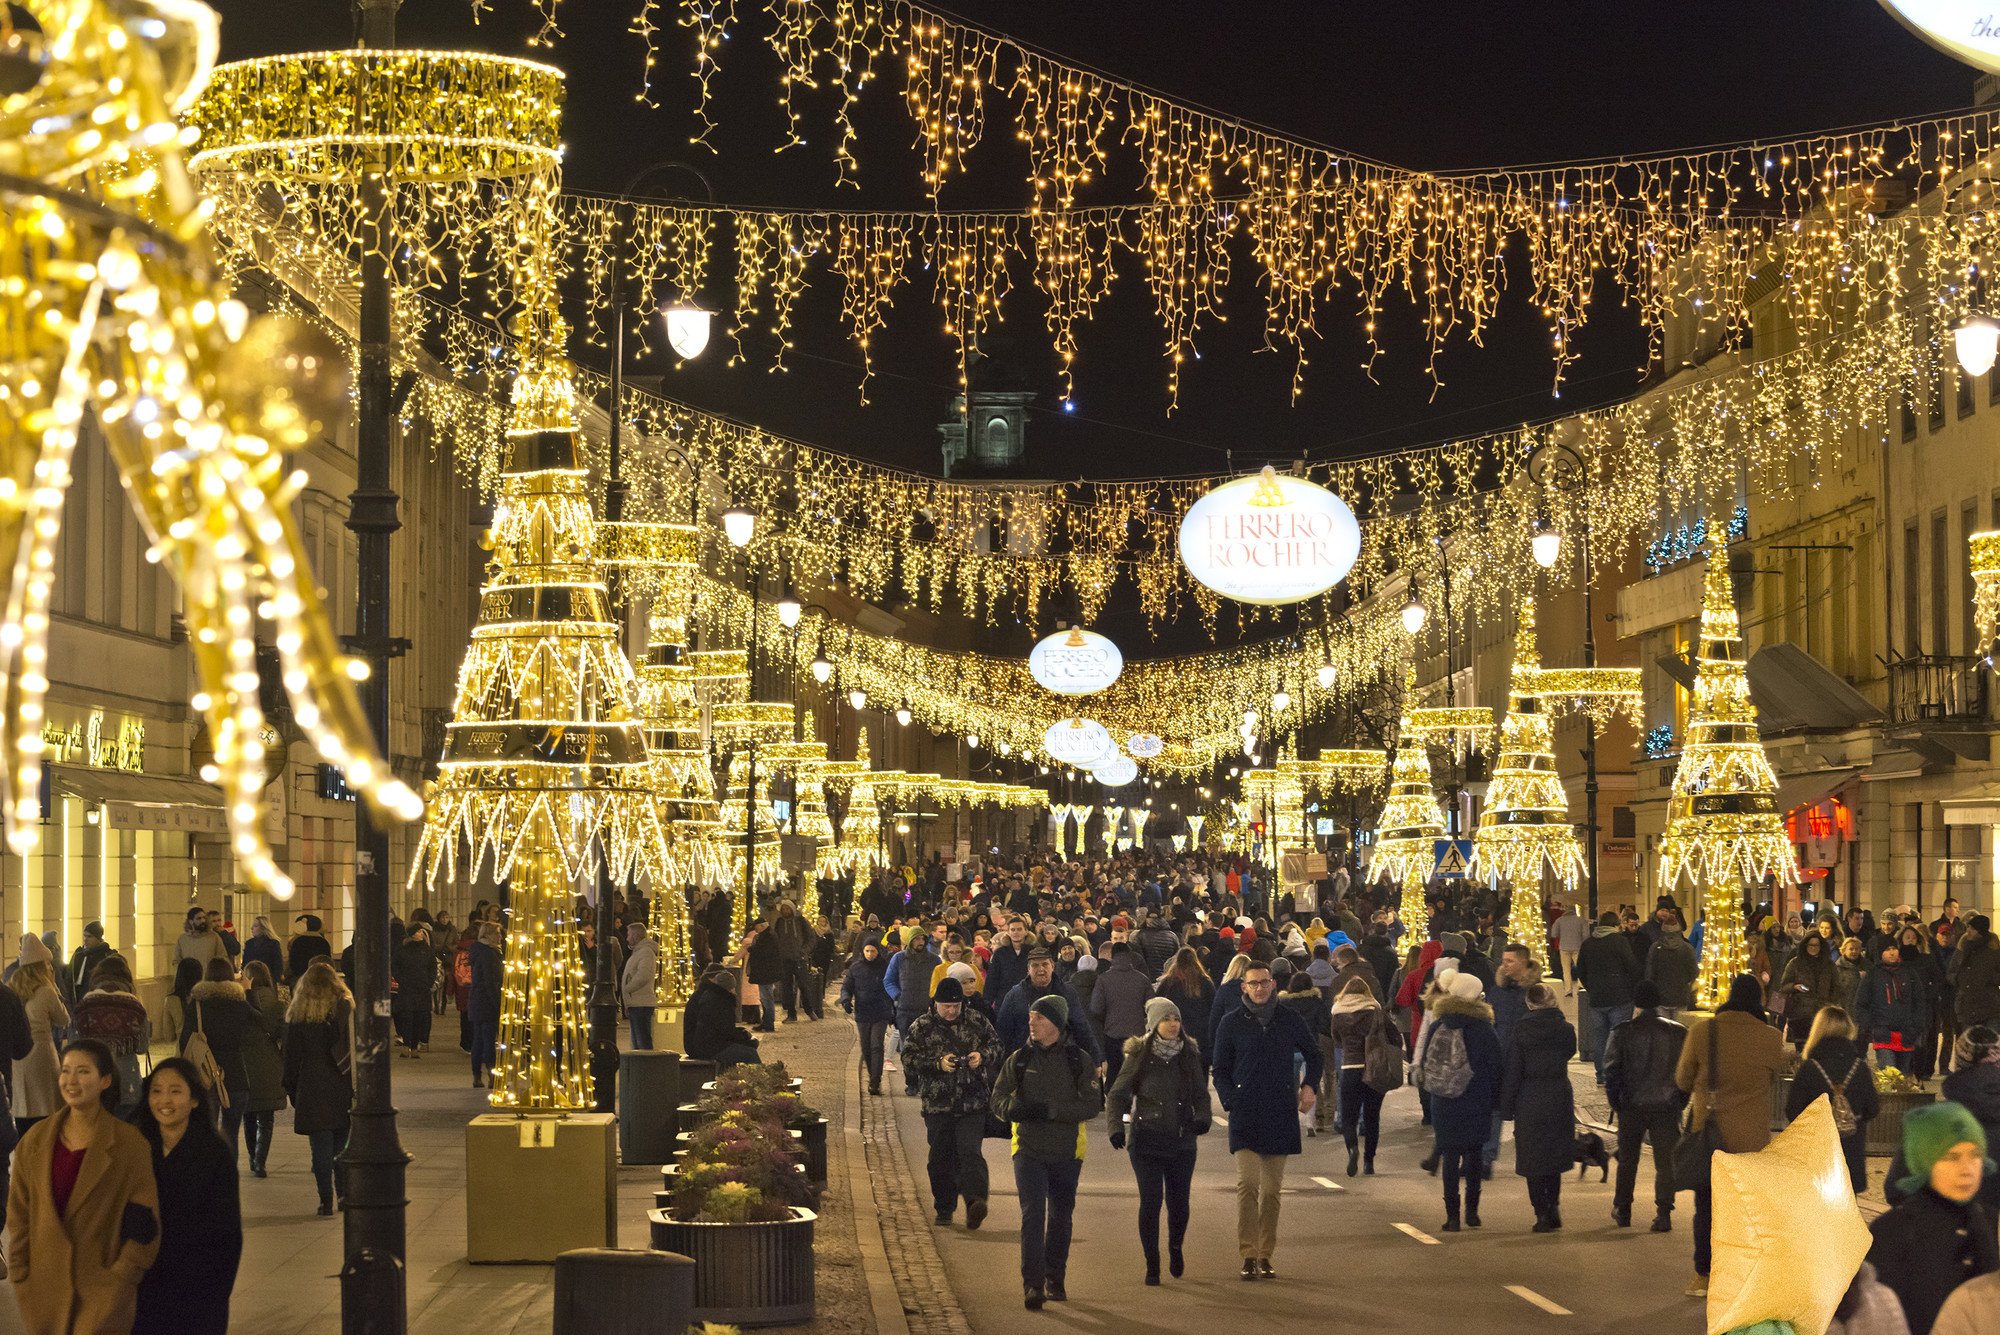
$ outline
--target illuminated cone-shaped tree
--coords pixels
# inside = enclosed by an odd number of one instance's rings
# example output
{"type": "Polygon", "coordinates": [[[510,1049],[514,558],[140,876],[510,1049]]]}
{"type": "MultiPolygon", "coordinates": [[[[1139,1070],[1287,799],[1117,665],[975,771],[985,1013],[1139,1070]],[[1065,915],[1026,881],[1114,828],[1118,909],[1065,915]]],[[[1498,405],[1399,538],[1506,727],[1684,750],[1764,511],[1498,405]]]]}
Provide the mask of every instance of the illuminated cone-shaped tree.
{"type": "Polygon", "coordinates": [[[1569,889],[1586,870],[1575,829],[1567,821],[1567,799],[1556,767],[1550,723],[1533,688],[1539,670],[1533,601],[1522,599],[1508,710],[1502,727],[1499,758],[1494,769],[1479,826],[1475,833],[1474,867],[1491,884],[1507,883],[1512,890],[1508,941],[1524,945],[1538,958],[1546,954],[1540,887],[1545,869],[1569,889]]]}
{"type": "Polygon", "coordinates": [[[1671,893],[1686,875],[1703,904],[1705,923],[1695,1005],[1709,1010],[1727,1000],[1731,980],[1749,967],[1742,912],[1743,887],[1773,872],[1788,883],[1796,879],[1795,854],[1775,799],[1777,779],[1763,748],[1750,693],[1725,551],[1712,549],[1706,575],[1695,688],[1683,750],[1676,769],[1660,853],[1661,885],[1671,893]]]}
{"type": "Polygon", "coordinates": [[[1429,921],[1423,890],[1436,865],[1436,842],[1445,836],[1444,816],[1433,789],[1426,743],[1421,736],[1413,735],[1408,714],[1415,701],[1413,672],[1407,674],[1404,693],[1405,707],[1386,800],[1379,817],[1370,869],[1373,879],[1398,884],[1402,888],[1400,915],[1413,940],[1422,940],[1429,921]]]}
{"type": "Polygon", "coordinates": [[[776,738],[788,738],[791,731],[791,705],[780,702],[745,701],[737,704],[720,704],[711,708],[711,729],[718,745],[729,748],[727,781],[720,814],[722,840],[728,867],[728,880],[734,900],[735,927],[739,940],[754,917],[759,892],[782,887],[778,821],[768,802],[774,768],[768,747],[776,738]],[[755,792],[750,781],[754,769],[755,792]]]}
{"type": "MultiPolygon", "coordinates": [[[[768,750],[776,775],[789,775],[793,784],[792,816],[783,833],[814,840],[820,846],[832,839],[833,829],[825,808],[823,784],[828,750],[817,738],[810,712],[803,714],[800,739],[770,744],[768,750]]],[[[815,874],[803,875],[795,907],[810,921],[820,912],[815,874]]],[[[814,862],[817,868],[819,850],[816,846],[814,862]]]]}
{"type": "Polygon", "coordinates": [[[534,357],[516,382],[508,449],[491,536],[493,556],[468,654],[462,665],[438,781],[411,875],[454,875],[460,851],[469,848],[472,872],[490,855],[494,877],[511,881],[501,1024],[491,1103],[522,1110],[589,1109],[593,1104],[584,1012],[589,976],[572,907],[576,886],[596,884],[600,858],[608,862],[611,882],[628,885],[638,873],[664,885],[665,839],[651,790],[651,767],[636,711],[637,684],[593,558],[593,521],[576,439],[573,389],[560,360],[534,357]]]}
{"type": "Polygon", "coordinates": [[[828,783],[845,794],[845,804],[836,842],[822,848],[819,860],[822,873],[852,872],[858,881],[883,863],[880,847],[881,820],[877,794],[869,775],[870,756],[866,728],[858,730],[855,759],[848,761],[829,761],[823,770],[828,783]]]}
{"type": "Polygon", "coordinates": [[[686,914],[685,886],[719,879],[722,873],[714,839],[714,822],[691,821],[687,793],[712,801],[712,788],[691,666],[686,660],[689,598],[700,552],[699,530],[691,524],[627,523],[599,525],[600,551],[606,563],[627,569],[628,596],[648,593],[646,646],[635,655],[639,710],[652,767],[652,789],[659,817],[669,837],[664,882],[653,885],[651,923],[658,941],[656,987],[670,1002],[684,1001],[693,992],[695,963],[686,914]]]}

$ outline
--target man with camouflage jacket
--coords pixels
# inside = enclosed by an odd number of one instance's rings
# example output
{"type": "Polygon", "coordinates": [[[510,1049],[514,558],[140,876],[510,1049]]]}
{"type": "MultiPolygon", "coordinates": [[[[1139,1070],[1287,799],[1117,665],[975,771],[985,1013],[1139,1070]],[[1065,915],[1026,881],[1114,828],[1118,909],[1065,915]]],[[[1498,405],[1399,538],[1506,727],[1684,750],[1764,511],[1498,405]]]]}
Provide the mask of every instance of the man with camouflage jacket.
{"type": "Polygon", "coordinates": [[[929,1011],[911,1022],[902,1049],[902,1059],[918,1080],[929,1145],[928,1169],[939,1225],[950,1225],[960,1195],[966,1199],[966,1227],[976,1230],[986,1217],[989,1177],[982,1146],[993,1081],[1004,1053],[997,1031],[986,1017],[966,1004],[961,982],[949,977],[939,982],[929,1011]]]}

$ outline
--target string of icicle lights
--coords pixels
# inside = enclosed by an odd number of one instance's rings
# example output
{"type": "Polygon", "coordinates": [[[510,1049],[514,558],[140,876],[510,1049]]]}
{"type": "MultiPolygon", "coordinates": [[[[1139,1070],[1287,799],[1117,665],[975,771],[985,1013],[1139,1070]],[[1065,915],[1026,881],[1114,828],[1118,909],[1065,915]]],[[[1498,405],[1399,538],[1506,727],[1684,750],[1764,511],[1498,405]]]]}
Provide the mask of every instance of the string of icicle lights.
{"type": "MultiPolygon", "coordinates": [[[[694,143],[706,145],[715,126],[709,92],[728,38],[760,36],[777,59],[777,91],[788,125],[778,151],[803,151],[807,94],[832,103],[835,180],[859,186],[863,135],[853,110],[879,71],[900,67],[922,186],[935,210],[988,136],[1018,143],[1024,185],[1018,210],[941,220],[924,241],[949,335],[972,343],[1019,279],[1029,275],[1051,302],[1047,321],[1066,367],[1077,355],[1072,335],[1110,285],[1117,252],[1130,253],[1156,303],[1170,388],[1195,352],[1201,325],[1218,318],[1232,265],[1247,262],[1263,290],[1266,340],[1294,355],[1296,394],[1321,318],[1336,301],[1348,305],[1373,357],[1385,353],[1399,297],[1412,305],[1434,378],[1440,352],[1457,342],[1479,343],[1498,314],[1510,252],[1527,257],[1531,305],[1545,324],[1559,383],[1601,288],[1637,310],[1656,347],[1675,308],[1700,296],[1705,317],[1731,346],[1752,329],[1752,288],[1782,240],[1796,254],[1821,246],[1811,235],[1857,229],[1982,158],[1993,145],[1993,115],[1973,113],[1715,147],[1532,167],[1492,167],[1442,174],[1409,170],[1250,124],[1039,51],[905,0],[739,5],[736,0],[682,0],[676,21],[688,36],[696,94],[694,143]],[[1100,199],[1108,181],[1137,178],[1141,198],[1100,199]]],[[[804,214],[733,214],[741,264],[774,285],[766,315],[781,332],[812,253],[827,254],[850,280],[847,314],[863,340],[909,257],[912,232],[874,214],[821,235],[804,214]]],[[[650,100],[667,5],[633,0],[648,52],[641,100],[650,100]]],[[[985,176],[1009,171],[991,149],[976,159],[985,176]]],[[[1799,291],[1802,314],[1826,298],[1799,291]]]]}

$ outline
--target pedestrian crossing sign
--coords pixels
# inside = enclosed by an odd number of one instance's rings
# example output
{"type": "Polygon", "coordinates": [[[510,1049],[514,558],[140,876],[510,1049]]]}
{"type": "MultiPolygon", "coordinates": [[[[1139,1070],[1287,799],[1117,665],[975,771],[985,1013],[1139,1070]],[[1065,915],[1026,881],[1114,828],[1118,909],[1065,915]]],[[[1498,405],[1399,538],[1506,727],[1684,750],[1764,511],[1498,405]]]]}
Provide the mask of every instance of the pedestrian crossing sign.
{"type": "Polygon", "coordinates": [[[1467,874],[1473,846],[1471,840],[1459,840],[1442,839],[1435,841],[1436,875],[1441,878],[1464,878],[1467,874]]]}

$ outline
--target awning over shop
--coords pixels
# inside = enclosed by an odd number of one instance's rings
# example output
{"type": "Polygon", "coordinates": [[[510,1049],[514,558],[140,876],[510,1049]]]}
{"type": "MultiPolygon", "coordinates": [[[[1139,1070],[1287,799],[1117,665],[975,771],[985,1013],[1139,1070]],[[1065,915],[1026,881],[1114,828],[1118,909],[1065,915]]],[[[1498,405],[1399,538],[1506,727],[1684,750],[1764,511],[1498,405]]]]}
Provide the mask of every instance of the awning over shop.
{"type": "Polygon", "coordinates": [[[1920,777],[1942,767],[1937,760],[1914,751],[1900,749],[1878,754],[1874,761],[1860,776],[1865,782],[1876,782],[1920,777]]]}
{"type": "Polygon", "coordinates": [[[216,785],[185,777],[141,773],[82,766],[52,765],[48,767],[54,794],[100,804],[103,824],[109,829],[130,830],[178,831],[193,834],[227,834],[222,790],[216,785]]]}
{"type": "Polygon", "coordinates": [[[1859,766],[1835,768],[1780,778],[1776,794],[1777,809],[1782,814],[1789,814],[1802,808],[1816,805],[1852,781],[1862,772],[1859,766]]]}
{"type": "Polygon", "coordinates": [[[1973,826],[2000,825],[2000,784],[1988,783],[1979,786],[1966,793],[1940,801],[1944,823],[1948,826],[1973,826]]]}
{"type": "Polygon", "coordinates": [[[1759,650],[1748,660],[1747,671],[1753,705],[1758,709],[1760,727],[1767,733],[1805,729],[1844,731],[1884,718],[1883,713],[1845,681],[1796,645],[1776,642],[1759,650]]]}

